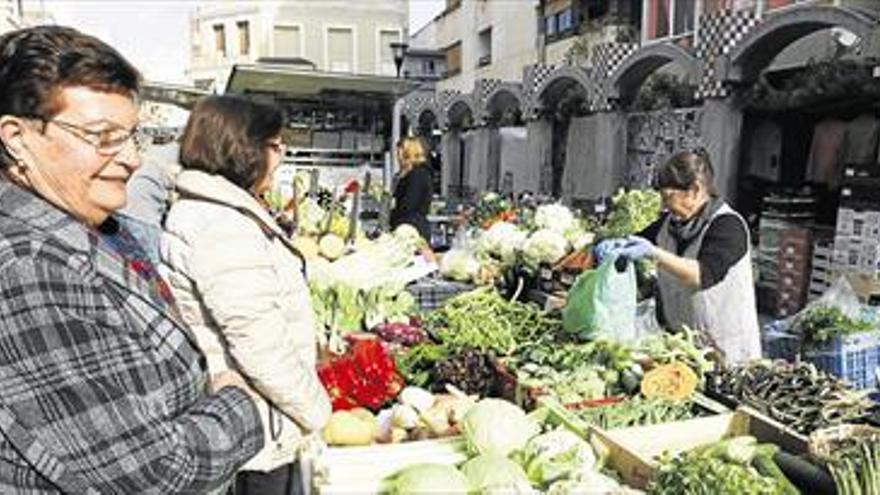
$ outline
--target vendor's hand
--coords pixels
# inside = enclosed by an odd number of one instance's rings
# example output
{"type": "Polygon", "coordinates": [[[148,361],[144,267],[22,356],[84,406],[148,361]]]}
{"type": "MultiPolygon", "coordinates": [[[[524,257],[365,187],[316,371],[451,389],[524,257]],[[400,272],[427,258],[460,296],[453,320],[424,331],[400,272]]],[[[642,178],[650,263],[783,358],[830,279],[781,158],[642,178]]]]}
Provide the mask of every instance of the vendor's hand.
{"type": "Polygon", "coordinates": [[[655,248],[654,244],[642,237],[638,236],[628,236],[625,243],[621,248],[616,250],[616,255],[635,261],[646,257],[650,257],[653,255],[655,248]]]}
{"type": "Polygon", "coordinates": [[[606,259],[610,256],[614,255],[626,244],[626,239],[618,238],[614,238],[612,239],[607,239],[600,242],[594,249],[594,255],[597,265],[601,264],[606,259]]]}

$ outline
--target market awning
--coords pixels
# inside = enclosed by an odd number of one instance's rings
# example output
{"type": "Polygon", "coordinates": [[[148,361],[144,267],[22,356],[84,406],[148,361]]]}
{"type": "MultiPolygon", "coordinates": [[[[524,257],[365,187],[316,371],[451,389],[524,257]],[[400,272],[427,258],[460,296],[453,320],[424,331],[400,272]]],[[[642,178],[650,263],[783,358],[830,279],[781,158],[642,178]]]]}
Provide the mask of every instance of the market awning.
{"type": "Polygon", "coordinates": [[[228,81],[226,89],[226,93],[269,93],[288,98],[299,99],[319,98],[339,93],[370,94],[393,100],[419,85],[417,81],[410,81],[393,77],[324,72],[281,65],[264,64],[254,65],[235,65],[228,81]]]}

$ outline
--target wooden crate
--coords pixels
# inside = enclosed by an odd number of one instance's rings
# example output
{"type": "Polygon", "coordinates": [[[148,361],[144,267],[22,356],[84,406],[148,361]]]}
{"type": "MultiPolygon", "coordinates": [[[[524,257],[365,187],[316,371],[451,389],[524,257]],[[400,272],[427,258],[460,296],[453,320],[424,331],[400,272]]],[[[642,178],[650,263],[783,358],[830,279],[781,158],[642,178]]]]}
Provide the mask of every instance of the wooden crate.
{"type": "Polygon", "coordinates": [[[779,423],[748,407],[741,407],[734,412],[665,424],[606,431],[595,427],[589,429],[590,440],[596,450],[607,455],[610,467],[617,471],[627,485],[641,489],[646,488],[659,466],[657,460],[664,453],[676,454],[732,436],[745,435],[755,436],[760,442],[774,443],[791,454],[804,454],[808,453],[807,438],[792,431],[779,423]]]}

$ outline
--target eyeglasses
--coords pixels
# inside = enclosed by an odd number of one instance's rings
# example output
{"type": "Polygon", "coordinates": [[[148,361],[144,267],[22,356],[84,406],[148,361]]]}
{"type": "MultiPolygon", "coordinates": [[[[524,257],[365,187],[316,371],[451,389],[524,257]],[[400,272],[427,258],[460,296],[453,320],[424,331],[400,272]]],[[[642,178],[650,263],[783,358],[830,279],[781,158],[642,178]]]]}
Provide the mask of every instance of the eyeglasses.
{"type": "Polygon", "coordinates": [[[85,128],[76,124],[55,119],[50,120],[42,120],[46,125],[53,124],[64,131],[93,146],[99,155],[108,156],[114,156],[120,153],[130,141],[132,141],[138,154],[144,150],[144,144],[141,139],[138,128],[127,130],[117,128],[105,129],[97,131],[85,128]]]}

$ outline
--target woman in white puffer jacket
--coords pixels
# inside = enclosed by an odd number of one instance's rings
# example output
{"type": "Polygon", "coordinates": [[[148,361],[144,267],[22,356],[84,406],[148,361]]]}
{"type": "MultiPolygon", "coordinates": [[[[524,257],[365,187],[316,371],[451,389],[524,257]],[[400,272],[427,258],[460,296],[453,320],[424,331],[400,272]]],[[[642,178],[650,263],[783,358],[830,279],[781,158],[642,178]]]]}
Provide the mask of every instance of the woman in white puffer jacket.
{"type": "Polygon", "coordinates": [[[176,181],[177,198],[166,216],[161,245],[162,270],[171,287],[183,317],[192,328],[207,359],[212,375],[230,368],[238,370],[264,399],[259,405],[267,440],[263,450],[244,467],[236,479],[236,495],[293,493],[292,487],[300,483],[295,466],[297,450],[305,434],[321,429],[330,416],[330,401],[318,378],[315,367],[317,354],[314,319],[301,261],[274,220],[258,200],[271,186],[271,178],[284,153],[280,135],[284,120],[278,109],[236,97],[218,96],[203,99],[194,107],[181,141],[180,159],[183,169],[176,181]]]}

